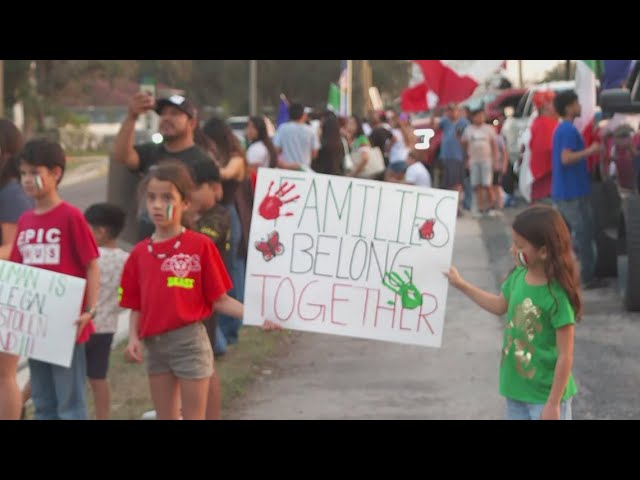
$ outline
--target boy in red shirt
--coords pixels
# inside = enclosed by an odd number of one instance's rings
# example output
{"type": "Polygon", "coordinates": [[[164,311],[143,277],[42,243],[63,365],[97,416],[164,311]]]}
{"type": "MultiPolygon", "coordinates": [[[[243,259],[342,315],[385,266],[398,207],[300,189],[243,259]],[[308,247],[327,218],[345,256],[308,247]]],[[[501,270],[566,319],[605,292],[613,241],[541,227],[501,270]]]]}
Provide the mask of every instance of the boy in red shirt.
{"type": "Polygon", "coordinates": [[[21,183],[26,193],[36,201],[34,209],[26,212],[19,218],[16,229],[16,237],[10,257],[10,261],[87,279],[83,310],[78,319],[68,319],[77,323],[77,338],[70,367],[66,368],[30,358],[29,363],[32,397],[35,408],[34,419],[87,419],[86,398],[86,370],[85,343],[94,331],[92,320],[96,313],[99,286],[98,249],[91,231],[81,211],[60,198],[57,187],[63,175],[66,161],[61,145],[46,139],[35,139],[28,142],[19,154],[21,183]]]}

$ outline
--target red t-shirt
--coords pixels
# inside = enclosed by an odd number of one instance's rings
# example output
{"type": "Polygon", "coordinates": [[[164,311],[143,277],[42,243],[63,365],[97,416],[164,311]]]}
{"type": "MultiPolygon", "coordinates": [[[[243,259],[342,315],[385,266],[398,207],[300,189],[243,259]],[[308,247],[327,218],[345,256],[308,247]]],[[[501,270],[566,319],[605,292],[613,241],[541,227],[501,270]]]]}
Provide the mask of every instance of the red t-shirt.
{"type": "Polygon", "coordinates": [[[551,196],[551,184],[552,154],[553,134],[558,123],[557,119],[546,116],[540,116],[533,120],[531,127],[531,133],[530,148],[531,152],[530,167],[534,179],[531,196],[533,201],[551,196]]]}
{"type": "Polygon", "coordinates": [[[124,268],[121,283],[121,306],[140,312],[139,337],[144,338],[148,336],[161,334],[207,318],[211,315],[214,302],[231,288],[232,284],[219,252],[209,238],[202,234],[187,230],[180,236],[180,245],[176,248],[178,237],[152,243],[153,252],[149,252],[150,239],[146,239],[138,243],[132,250],[124,268]],[[167,257],[157,258],[163,255],[167,257]]]}
{"type": "MultiPolygon", "coordinates": [[[[10,261],[86,279],[87,265],[100,255],[93,235],[81,211],[66,202],[62,202],[46,213],[38,214],[31,210],[24,213],[18,220],[16,236],[10,257],[10,261]]],[[[91,320],[85,327],[77,340],[78,344],[86,342],[95,330],[91,320]]],[[[86,289],[83,304],[83,309],[86,305],[86,289]]]]}

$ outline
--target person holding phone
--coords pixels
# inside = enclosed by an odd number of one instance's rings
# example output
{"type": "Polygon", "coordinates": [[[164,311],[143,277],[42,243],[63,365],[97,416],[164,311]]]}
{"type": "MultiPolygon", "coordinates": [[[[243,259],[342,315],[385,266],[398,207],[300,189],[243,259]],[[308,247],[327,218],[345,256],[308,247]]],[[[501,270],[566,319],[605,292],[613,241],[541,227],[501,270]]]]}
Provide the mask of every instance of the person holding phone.
{"type": "MultiPolygon", "coordinates": [[[[156,100],[148,91],[141,91],[134,94],[129,103],[127,114],[116,137],[112,154],[112,158],[132,171],[141,175],[146,174],[151,166],[157,164],[160,159],[167,158],[176,159],[190,166],[204,159],[214,161],[209,152],[199,146],[196,142],[196,133],[198,129],[198,113],[196,107],[186,97],[179,95],[174,95],[156,100]],[[163,139],[162,143],[158,144],[152,142],[134,146],[135,126],[138,117],[153,109],[160,116],[159,131],[163,139]]],[[[151,236],[155,228],[143,206],[139,213],[138,241],[151,236]]]]}

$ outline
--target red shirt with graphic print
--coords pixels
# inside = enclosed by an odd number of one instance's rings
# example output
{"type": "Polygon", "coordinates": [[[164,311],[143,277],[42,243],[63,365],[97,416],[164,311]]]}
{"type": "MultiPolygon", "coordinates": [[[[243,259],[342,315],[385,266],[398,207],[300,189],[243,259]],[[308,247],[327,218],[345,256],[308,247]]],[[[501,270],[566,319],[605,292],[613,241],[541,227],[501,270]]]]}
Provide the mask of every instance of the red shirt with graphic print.
{"type": "MultiPolygon", "coordinates": [[[[45,213],[38,214],[31,210],[23,214],[18,220],[15,240],[11,254],[10,261],[86,279],[87,265],[99,256],[98,248],[90,228],[81,211],[74,206],[64,201],[45,213]]],[[[78,344],[86,342],[95,330],[93,323],[89,321],[76,341],[78,344]]],[[[83,310],[86,305],[86,288],[83,304],[83,310]]]]}
{"type": "Polygon", "coordinates": [[[123,270],[121,285],[121,295],[120,306],[140,312],[139,335],[141,339],[149,336],[161,334],[207,318],[211,315],[214,302],[222,295],[232,288],[232,284],[222,259],[214,244],[205,235],[188,230],[177,237],[153,243],[149,252],[150,239],[146,239],[138,243],[132,250],[123,270]]]}

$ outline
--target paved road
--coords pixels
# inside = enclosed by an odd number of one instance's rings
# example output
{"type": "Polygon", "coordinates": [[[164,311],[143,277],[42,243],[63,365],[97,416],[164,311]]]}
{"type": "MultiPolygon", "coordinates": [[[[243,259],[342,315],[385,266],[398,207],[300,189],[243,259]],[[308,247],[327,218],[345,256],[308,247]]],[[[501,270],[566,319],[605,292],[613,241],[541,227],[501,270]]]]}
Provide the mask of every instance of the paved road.
{"type": "MultiPolygon", "coordinates": [[[[640,313],[624,312],[622,301],[616,290],[616,279],[612,278],[609,288],[584,292],[584,318],[576,328],[574,367],[574,374],[580,390],[573,403],[574,419],[640,419],[640,402],[637,397],[640,390],[640,356],[637,351],[640,344],[640,313]]],[[[511,232],[509,227],[515,215],[515,210],[507,210],[507,216],[503,219],[484,219],[480,221],[483,237],[493,266],[496,280],[500,281],[511,268],[511,261],[505,253],[509,246],[511,232]]]]}
{"type": "MultiPolygon", "coordinates": [[[[496,318],[471,306],[468,300],[455,291],[450,291],[445,326],[443,347],[439,349],[420,348],[317,334],[302,334],[286,357],[274,360],[270,366],[270,375],[263,375],[246,396],[235,403],[231,418],[244,419],[472,419],[502,418],[503,400],[497,394],[497,377],[501,332],[496,318]]],[[[636,354],[640,341],[640,314],[624,312],[613,283],[609,288],[585,293],[585,317],[576,329],[574,372],[580,391],[574,401],[574,419],[640,419],[640,355],[636,354]]],[[[510,241],[510,227],[515,211],[509,209],[505,218],[477,220],[462,218],[456,232],[454,262],[468,279],[494,292],[513,265],[508,252],[510,241]]]]}
{"type": "MultiPolygon", "coordinates": [[[[245,397],[236,402],[228,418],[243,419],[497,419],[503,416],[503,402],[498,394],[498,366],[501,337],[500,322],[496,317],[478,309],[457,291],[449,289],[442,349],[427,348],[329,335],[306,333],[301,334],[286,357],[274,360],[269,367],[271,374],[261,378],[245,397]]],[[[478,223],[470,218],[458,222],[454,247],[456,263],[468,278],[484,288],[496,288],[486,250],[483,244],[478,223]]]]}
{"type": "Polygon", "coordinates": [[[107,189],[107,176],[92,179],[61,188],[60,192],[63,199],[83,210],[93,203],[106,201],[107,189]]]}

